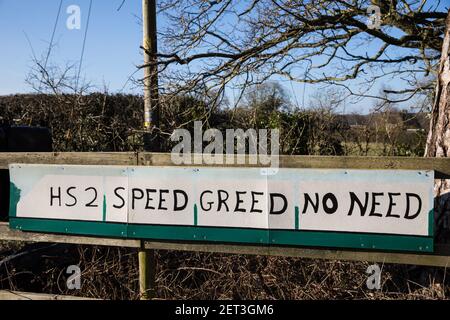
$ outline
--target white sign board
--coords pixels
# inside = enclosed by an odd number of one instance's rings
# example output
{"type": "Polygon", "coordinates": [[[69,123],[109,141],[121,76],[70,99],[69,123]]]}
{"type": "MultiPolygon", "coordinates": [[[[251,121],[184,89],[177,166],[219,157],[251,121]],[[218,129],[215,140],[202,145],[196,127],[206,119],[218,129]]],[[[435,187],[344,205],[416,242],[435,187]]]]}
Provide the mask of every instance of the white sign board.
{"type": "Polygon", "coordinates": [[[25,230],[60,232],[140,238],[171,240],[239,242],[337,247],[358,247],[380,249],[432,251],[433,209],[433,172],[417,171],[281,169],[276,175],[262,175],[259,168],[131,167],[93,166],[20,165],[10,165],[11,183],[11,221],[13,226],[25,230]]]}

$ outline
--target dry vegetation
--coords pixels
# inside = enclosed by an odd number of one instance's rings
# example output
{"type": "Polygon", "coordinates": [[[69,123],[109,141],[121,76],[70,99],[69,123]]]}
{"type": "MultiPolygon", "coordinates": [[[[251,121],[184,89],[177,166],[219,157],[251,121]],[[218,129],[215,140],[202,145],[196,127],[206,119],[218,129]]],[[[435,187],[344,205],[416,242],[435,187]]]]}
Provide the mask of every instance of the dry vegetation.
{"type": "MultiPolygon", "coordinates": [[[[189,253],[158,251],[157,256],[157,298],[162,299],[351,299],[448,299],[449,286],[443,269],[425,268],[391,265],[382,265],[382,291],[368,290],[366,286],[367,276],[365,272],[370,263],[360,262],[326,261],[306,259],[234,255],[189,253]]],[[[138,299],[137,252],[125,249],[76,246],[56,246],[40,245],[44,249],[17,258],[3,265],[0,275],[0,285],[2,289],[78,295],[88,297],[111,299],[138,299]],[[73,291],[66,289],[66,266],[77,263],[82,268],[82,289],[73,291]]],[[[5,245],[0,256],[1,260],[12,252],[16,253],[28,247],[9,249],[5,245]]]]}

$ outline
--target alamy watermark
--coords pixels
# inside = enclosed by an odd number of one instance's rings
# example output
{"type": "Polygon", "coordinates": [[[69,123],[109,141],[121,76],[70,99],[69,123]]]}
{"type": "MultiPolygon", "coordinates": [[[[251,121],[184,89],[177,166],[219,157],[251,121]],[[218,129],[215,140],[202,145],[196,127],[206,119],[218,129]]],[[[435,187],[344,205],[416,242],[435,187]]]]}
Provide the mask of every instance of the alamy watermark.
{"type": "Polygon", "coordinates": [[[381,11],[379,6],[373,5],[368,6],[366,13],[369,15],[367,22],[367,27],[370,29],[380,29],[381,27],[381,11]]]}
{"type": "MultiPolygon", "coordinates": [[[[242,129],[226,129],[224,138],[222,131],[215,129],[209,129],[203,132],[201,120],[194,122],[193,138],[190,131],[183,129],[175,129],[171,137],[171,141],[178,142],[171,151],[171,159],[173,163],[178,165],[205,164],[211,165],[236,164],[249,164],[266,166],[275,169],[279,167],[279,129],[248,129],[245,131],[242,129]]],[[[272,170],[275,174],[277,170],[272,170]]]]}
{"type": "Polygon", "coordinates": [[[381,288],[381,270],[379,266],[380,265],[375,264],[371,265],[367,268],[366,272],[369,276],[366,282],[367,288],[370,290],[380,290],[381,288]]]}
{"type": "Polygon", "coordinates": [[[80,30],[81,28],[81,10],[80,6],[76,5],[71,5],[67,7],[66,12],[69,16],[67,17],[66,24],[67,29],[72,30],[80,30]]]}
{"type": "Polygon", "coordinates": [[[66,272],[69,276],[67,279],[66,284],[68,289],[71,290],[80,290],[81,288],[81,270],[79,266],[76,265],[72,265],[67,268],[66,272]]]}

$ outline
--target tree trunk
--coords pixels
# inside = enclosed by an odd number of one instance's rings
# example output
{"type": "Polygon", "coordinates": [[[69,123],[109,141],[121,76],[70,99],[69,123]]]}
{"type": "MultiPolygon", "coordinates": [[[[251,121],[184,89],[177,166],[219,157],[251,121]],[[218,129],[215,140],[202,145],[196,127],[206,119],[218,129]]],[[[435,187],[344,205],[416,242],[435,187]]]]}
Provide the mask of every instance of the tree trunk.
{"type": "MultiPolygon", "coordinates": [[[[450,157],[450,10],[445,23],[446,26],[440,63],[437,76],[437,83],[435,93],[435,98],[431,114],[430,127],[425,153],[425,157],[450,157]]],[[[448,240],[449,235],[450,195],[450,180],[436,180],[435,187],[435,210],[436,235],[437,239],[441,241],[448,240]]]]}

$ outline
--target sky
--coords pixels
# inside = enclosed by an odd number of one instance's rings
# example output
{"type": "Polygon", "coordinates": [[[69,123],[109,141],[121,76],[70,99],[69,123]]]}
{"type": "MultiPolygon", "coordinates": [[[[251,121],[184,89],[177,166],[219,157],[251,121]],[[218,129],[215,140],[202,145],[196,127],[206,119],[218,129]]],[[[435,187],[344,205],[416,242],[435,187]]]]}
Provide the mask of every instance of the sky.
{"type": "MultiPolygon", "coordinates": [[[[105,83],[111,92],[118,92],[124,88],[127,92],[137,90],[131,82],[127,84],[127,80],[141,62],[142,57],[139,47],[142,41],[142,37],[140,21],[141,11],[141,2],[134,0],[125,2],[122,8],[118,11],[122,0],[94,0],[90,19],[81,75],[101,89],[105,83]]],[[[48,49],[59,6],[60,0],[0,0],[0,42],[3,47],[0,51],[0,95],[15,93],[33,92],[31,86],[24,80],[32,67],[33,50],[38,57],[45,56],[48,49]]],[[[55,45],[51,52],[49,63],[56,64],[79,63],[89,8],[89,0],[64,0],[59,21],[55,34],[55,45]],[[81,29],[68,30],[66,23],[70,16],[66,11],[70,5],[78,5],[81,10],[81,29]]]]}
{"type": "MultiPolygon", "coordinates": [[[[140,45],[142,41],[141,14],[141,0],[127,0],[119,10],[123,0],[93,0],[93,4],[86,41],[85,52],[80,76],[91,83],[100,91],[106,86],[109,92],[141,93],[141,89],[128,79],[134,74],[136,78],[140,78],[142,71],[137,71],[136,66],[142,63],[142,55],[140,51],[140,45]]],[[[48,50],[59,6],[61,0],[0,0],[0,42],[2,46],[0,53],[0,95],[34,92],[32,87],[25,81],[33,65],[33,53],[39,58],[45,57],[48,50]]],[[[88,20],[89,0],[64,0],[54,38],[54,46],[51,51],[49,65],[60,65],[73,64],[77,67],[80,59],[83,41],[88,20]],[[66,10],[74,4],[81,8],[81,28],[70,30],[66,25],[71,16],[66,10]]],[[[304,101],[305,95],[307,105],[310,97],[321,90],[315,87],[283,81],[282,84],[291,97],[294,104],[304,101]]],[[[346,112],[368,112],[373,106],[372,102],[364,101],[356,105],[348,104],[344,107],[346,112]]],[[[165,27],[165,21],[159,16],[158,28],[165,27]]],[[[450,0],[444,0],[442,6],[448,5],[450,0]]]]}

